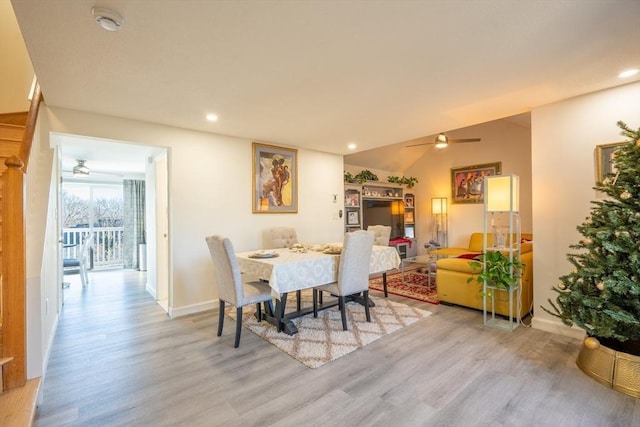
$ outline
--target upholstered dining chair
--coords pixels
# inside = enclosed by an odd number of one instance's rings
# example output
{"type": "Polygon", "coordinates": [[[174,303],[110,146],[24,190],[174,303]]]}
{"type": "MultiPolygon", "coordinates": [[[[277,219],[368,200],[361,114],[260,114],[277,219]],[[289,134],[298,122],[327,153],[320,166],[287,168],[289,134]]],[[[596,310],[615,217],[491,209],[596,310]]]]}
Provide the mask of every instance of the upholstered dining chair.
{"type": "Polygon", "coordinates": [[[391,226],[379,225],[371,225],[367,227],[367,231],[373,232],[375,236],[374,245],[387,246],[389,245],[391,230],[391,226]]]}
{"type": "Polygon", "coordinates": [[[285,248],[289,248],[294,244],[298,243],[297,233],[295,228],[291,227],[276,227],[266,230],[268,244],[265,245],[267,249],[285,248]]]}
{"type": "Polygon", "coordinates": [[[79,273],[81,281],[83,287],[87,286],[89,282],[88,271],[88,256],[92,240],[92,236],[88,235],[82,244],[79,252],[75,258],[63,258],[63,274],[66,275],[79,273]]]}
{"type": "MultiPolygon", "coordinates": [[[[388,246],[390,241],[391,227],[383,225],[371,225],[367,227],[367,231],[373,233],[375,237],[374,244],[382,246],[388,246]]],[[[388,297],[387,283],[386,278],[386,271],[383,274],[384,277],[383,282],[383,291],[385,298],[388,297]]]]}
{"type": "Polygon", "coordinates": [[[340,258],[338,269],[338,277],[337,282],[313,288],[313,307],[314,317],[317,317],[318,297],[318,291],[323,291],[328,292],[338,297],[343,329],[348,330],[346,314],[345,299],[346,296],[363,293],[366,319],[369,323],[371,321],[368,301],[369,279],[369,267],[374,239],[374,234],[363,230],[359,230],[345,234],[342,251],[340,258]]]}
{"type": "MultiPolygon", "coordinates": [[[[276,227],[266,230],[267,245],[265,245],[267,249],[288,248],[298,243],[297,233],[295,228],[291,227],[276,227]]],[[[301,308],[301,292],[299,289],[296,293],[296,307],[299,312],[301,308]]]]}
{"type": "Polygon", "coordinates": [[[265,303],[265,311],[267,303],[271,304],[271,289],[267,283],[256,281],[243,282],[231,240],[220,236],[216,235],[206,237],[206,240],[214,266],[217,281],[219,300],[219,319],[217,335],[221,336],[223,328],[225,303],[230,303],[236,307],[236,331],[234,347],[238,349],[241,335],[243,306],[255,303],[259,322],[262,318],[260,303],[265,303]]]}

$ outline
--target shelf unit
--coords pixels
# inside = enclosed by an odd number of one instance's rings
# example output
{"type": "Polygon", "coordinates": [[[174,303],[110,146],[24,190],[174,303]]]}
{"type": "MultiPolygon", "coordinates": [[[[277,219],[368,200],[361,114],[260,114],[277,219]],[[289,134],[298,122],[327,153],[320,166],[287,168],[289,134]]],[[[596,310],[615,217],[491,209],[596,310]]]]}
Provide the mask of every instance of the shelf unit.
{"type": "MultiPolygon", "coordinates": [[[[510,260],[520,260],[521,250],[521,225],[519,211],[519,178],[515,175],[499,175],[485,177],[483,243],[483,253],[498,251],[509,256],[510,260]]],[[[516,284],[508,289],[499,288],[483,283],[483,322],[485,326],[511,331],[515,330],[521,322],[519,306],[521,299],[521,276],[517,275],[516,284]],[[508,297],[509,311],[508,319],[496,316],[495,310],[496,298],[508,297]]],[[[512,268],[511,274],[512,278],[515,273],[512,268]]],[[[487,267],[484,262],[483,269],[487,267]]]]}
{"type": "Polygon", "coordinates": [[[403,200],[403,188],[399,185],[388,183],[366,183],[361,186],[362,193],[362,197],[366,199],[396,200],[403,200]]]}
{"type": "Polygon", "coordinates": [[[345,232],[351,232],[362,228],[362,220],[363,216],[362,209],[362,186],[355,184],[345,184],[344,194],[345,194],[344,210],[345,232]]]}
{"type": "Polygon", "coordinates": [[[412,193],[406,193],[403,198],[404,204],[404,236],[408,238],[415,238],[415,226],[416,222],[415,201],[415,195],[412,193]]]}

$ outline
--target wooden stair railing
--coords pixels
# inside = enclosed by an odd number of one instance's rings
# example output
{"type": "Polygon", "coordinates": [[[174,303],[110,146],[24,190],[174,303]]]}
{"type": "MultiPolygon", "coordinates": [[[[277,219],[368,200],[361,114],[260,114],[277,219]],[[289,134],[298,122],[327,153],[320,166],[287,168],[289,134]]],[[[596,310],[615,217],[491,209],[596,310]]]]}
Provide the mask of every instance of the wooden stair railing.
{"type": "Polygon", "coordinates": [[[2,367],[4,390],[22,386],[26,383],[26,277],[24,205],[24,187],[25,177],[22,169],[23,163],[18,157],[13,156],[5,162],[7,168],[2,175],[2,249],[2,357],[10,357],[14,359],[2,367]]]}
{"type": "Polygon", "coordinates": [[[1,203],[0,220],[0,357],[3,361],[2,368],[2,383],[5,391],[26,385],[26,240],[24,207],[26,198],[25,191],[25,176],[42,95],[38,84],[36,84],[17,155],[11,155],[4,163],[5,169],[0,178],[1,203]]]}

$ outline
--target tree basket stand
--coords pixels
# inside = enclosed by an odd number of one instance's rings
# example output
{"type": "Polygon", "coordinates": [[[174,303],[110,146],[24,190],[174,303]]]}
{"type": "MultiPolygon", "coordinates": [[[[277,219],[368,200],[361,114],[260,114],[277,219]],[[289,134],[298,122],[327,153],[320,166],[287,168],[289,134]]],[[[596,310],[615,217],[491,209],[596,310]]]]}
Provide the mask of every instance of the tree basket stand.
{"type": "Polygon", "coordinates": [[[587,348],[583,343],[576,362],[577,366],[585,373],[597,381],[617,391],[637,398],[640,397],[640,357],[619,351],[613,350],[601,344],[597,348],[593,349],[587,348]]]}

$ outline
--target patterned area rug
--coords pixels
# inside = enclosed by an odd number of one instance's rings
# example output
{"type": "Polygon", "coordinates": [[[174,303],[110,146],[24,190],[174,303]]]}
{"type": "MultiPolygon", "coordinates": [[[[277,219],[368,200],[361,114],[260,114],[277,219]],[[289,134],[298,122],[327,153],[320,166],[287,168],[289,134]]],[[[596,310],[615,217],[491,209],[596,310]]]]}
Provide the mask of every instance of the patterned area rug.
{"type": "MultiPolygon", "coordinates": [[[[264,321],[258,322],[248,306],[244,308],[243,323],[251,331],[310,368],[316,368],[347,354],[430,315],[430,312],[386,299],[373,297],[376,306],[370,309],[372,322],[366,322],[364,306],[354,302],[346,304],[349,330],[343,331],[340,313],[337,306],[319,312],[316,319],[312,313],[293,320],[299,332],[292,336],[277,332],[275,326],[264,321]]],[[[295,300],[289,298],[288,307],[295,307],[295,300]]],[[[303,306],[311,306],[308,298],[303,298],[303,306]]],[[[325,302],[330,302],[333,298],[325,294],[325,302]]],[[[232,318],[235,312],[227,312],[232,318]]]]}
{"type": "MultiPolygon", "coordinates": [[[[403,282],[401,273],[387,275],[387,285],[388,293],[434,304],[439,304],[436,287],[435,278],[431,277],[431,285],[429,286],[427,276],[416,274],[411,274],[416,271],[414,270],[405,270],[405,280],[403,282]]],[[[379,277],[370,280],[370,289],[383,291],[383,278],[379,277]]]]}

